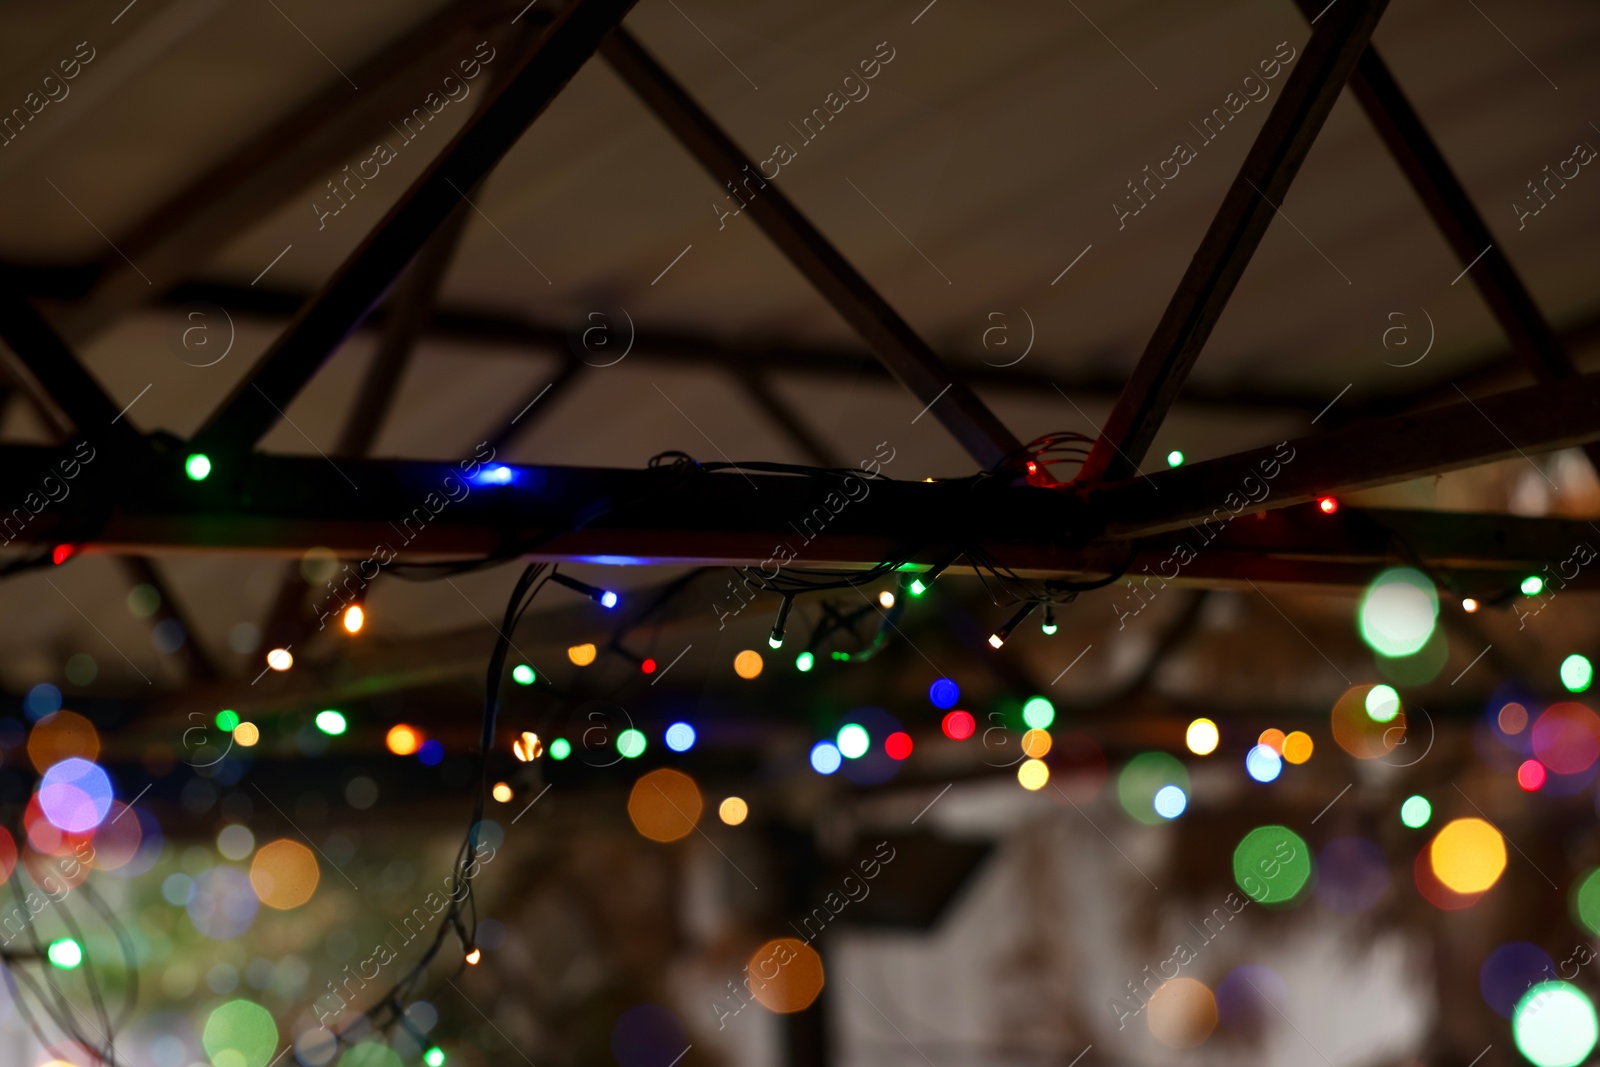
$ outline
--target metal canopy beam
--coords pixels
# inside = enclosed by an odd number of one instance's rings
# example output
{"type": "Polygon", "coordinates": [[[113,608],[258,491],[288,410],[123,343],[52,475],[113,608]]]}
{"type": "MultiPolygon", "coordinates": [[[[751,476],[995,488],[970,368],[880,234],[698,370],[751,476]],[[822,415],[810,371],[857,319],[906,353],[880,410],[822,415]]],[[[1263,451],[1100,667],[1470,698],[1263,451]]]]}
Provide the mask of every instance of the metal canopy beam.
{"type": "Polygon", "coordinates": [[[196,435],[196,448],[228,459],[248,451],[271,428],[296,395],[380,299],[428,239],[463,199],[463,194],[483,180],[624,17],[637,0],[575,0],[557,18],[533,52],[501,91],[473,116],[434,162],[409,188],[312,301],[296,317],[196,435]]]}
{"type": "Polygon", "coordinates": [[[1269,510],[1337,494],[1583,444],[1600,439],[1600,377],[1597,373],[1550,385],[1541,385],[1414,413],[1356,423],[1313,436],[1084,490],[1083,497],[1090,510],[1105,517],[1105,533],[1132,537],[1185,526],[1192,521],[1269,510]]]}
{"type": "MultiPolygon", "coordinates": [[[[1456,256],[1478,290],[1510,342],[1515,357],[1542,383],[1575,377],[1575,365],[1427,129],[1374,47],[1369,46],[1362,54],[1348,84],[1376,130],[1456,256]]],[[[1600,443],[1592,443],[1584,448],[1596,470],[1600,472],[1600,443]]],[[[1296,0],[1309,18],[1322,6],[1322,0],[1296,0]]]]}
{"type": "MultiPolygon", "coordinates": [[[[462,57],[462,46],[499,31],[515,7],[510,0],[484,2],[451,4],[404,33],[350,73],[361,91],[355,92],[342,76],[255,134],[116,240],[127,256],[109,255],[87,297],[58,316],[60,331],[75,344],[87,339],[115,319],[155,298],[211,260],[236,237],[347,162],[351,151],[397,113],[406,113],[420,101],[416,71],[434,65],[449,66],[462,57]]],[[[543,18],[536,11],[525,18],[543,18]]]]}
{"type": "Polygon", "coordinates": [[[1347,0],[1327,7],[1232,184],[1079,475],[1080,483],[1118,480],[1135,475],[1160,426],[1284,198],[1291,183],[1368,42],[1388,0],[1347,0]]]}
{"type": "Polygon", "coordinates": [[[925,342],[773,183],[764,181],[760,169],[635,39],[620,30],[601,46],[602,53],[633,90],[718,182],[737,186],[752,179],[759,183],[746,207],[757,223],[813,286],[860,335],[888,369],[938,418],[981,467],[987,469],[1020,452],[1021,444],[957,375],[953,374],[925,342]]]}
{"type": "Polygon", "coordinates": [[[122,420],[122,413],[65,342],[24,296],[9,287],[0,286],[0,333],[20,364],[37,383],[44,394],[68,416],[82,437],[114,443],[134,455],[124,454],[117,458],[131,461],[148,448],[144,441],[128,422],[122,420]]]}
{"type": "MultiPolygon", "coordinates": [[[[459,464],[340,459],[338,471],[324,458],[253,455],[244,456],[233,471],[196,484],[182,477],[178,456],[157,476],[110,507],[121,487],[113,476],[95,480],[26,526],[17,541],[48,544],[68,536],[90,553],[203,551],[297,557],[313,546],[329,547],[369,580],[385,563],[486,557],[512,551],[530,558],[596,563],[771,566],[786,547],[796,555],[788,566],[862,568],[919,555],[925,564],[954,544],[983,549],[1001,565],[1035,576],[1100,576],[1122,572],[1168,575],[1176,545],[1194,549],[1177,580],[1208,585],[1266,581],[1338,585],[1363,585],[1381,568],[1416,556],[1452,572],[1462,588],[1490,599],[1545,563],[1566,559],[1578,542],[1600,543],[1588,522],[1346,508],[1329,517],[1307,505],[1250,519],[1141,537],[1138,541],[1090,535],[1090,517],[1072,492],[960,480],[939,482],[861,481],[846,490],[842,479],[751,474],[551,467],[515,467],[511,484],[463,487],[459,464]],[[346,474],[363,487],[358,499],[347,491],[346,474]]],[[[0,498],[19,495],[59,453],[43,447],[0,447],[0,498]]],[[[1600,584],[1600,568],[1587,568],[1575,582],[1581,584],[1600,584]]],[[[1286,462],[1275,486],[1311,456],[1286,462]]]]}
{"type": "MultiPolygon", "coordinates": [[[[640,325],[630,356],[677,364],[715,367],[736,372],[753,364],[774,375],[891,379],[888,370],[868,352],[848,347],[798,344],[777,339],[732,339],[710,334],[640,325]]],[[[1323,424],[1339,423],[1458,400],[1453,381],[1473,397],[1527,384],[1521,365],[1508,348],[1496,348],[1461,357],[1462,370],[1410,391],[1357,401],[1348,396],[1326,414],[1323,424]]],[[[562,323],[453,304],[439,308],[424,331],[430,339],[464,345],[570,353],[572,340],[562,323]]],[[[1025,364],[1005,368],[961,357],[941,357],[960,379],[989,391],[1035,395],[1050,390],[1052,382],[1073,396],[1117,397],[1125,380],[1100,371],[1067,352],[1034,356],[1046,365],[1076,364],[1060,373],[1033,371],[1025,364]]],[[[194,281],[174,289],[166,303],[175,307],[199,299],[225,306],[236,318],[251,317],[280,324],[309,298],[303,293],[194,281]]],[[[1302,412],[1310,417],[1328,405],[1326,391],[1284,391],[1260,388],[1247,381],[1219,387],[1189,385],[1177,402],[1236,411],[1302,412]]],[[[1600,338],[1599,306],[1562,327],[1557,339],[1566,351],[1592,347],[1600,338]]],[[[362,328],[379,329],[390,321],[386,302],[371,314],[362,328]]]]}

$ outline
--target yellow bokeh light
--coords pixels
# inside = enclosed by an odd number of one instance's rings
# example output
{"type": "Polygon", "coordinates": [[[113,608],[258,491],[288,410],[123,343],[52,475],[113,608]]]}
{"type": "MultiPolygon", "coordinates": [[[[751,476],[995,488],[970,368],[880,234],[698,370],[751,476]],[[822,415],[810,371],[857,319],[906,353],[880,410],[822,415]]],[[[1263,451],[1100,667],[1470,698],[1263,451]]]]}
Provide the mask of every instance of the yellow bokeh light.
{"type": "Polygon", "coordinates": [[[422,739],[419,733],[413,728],[405,724],[398,724],[390,729],[386,736],[386,745],[391,753],[401,756],[408,756],[414,754],[421,745],[422,739]]]}
{"type": "Polygon", "coordinates": [[[1206,717],[1196,719],[1189,724],[1186,734],[1186,744],[1190,751],[1197,755],[1208,755],[1217,749],[1220,739],[1220,733],[1215,722],[1206,717]]]}
{"type": "Polygon", "coordinates": [[[543,752],[543,745],[536,733],[524,731],[512,742],[513,753],[517,760],[524,762],[530,762],[538,758],[543,752]]]}
{"type": "Polygon", "coordinates": [[[639,833],[652,840],[665,843],[683,838],[695,829],[703,809],[703,801],[698,787],[692,778],[676,770],[661,768],[643,775],[633,786],[628,803],[629,816],[639,833]]]}
{"type": "Polygon", "coordinates": [[[1286,736],[1283,731],[1276,728],[1269,728],[1261,733],[1258,739],[1258,744],[1267,746],[1281,756],[1286,736]]]}
{"type": "Polygon", "coordinates": [[[1042,759],[1050,750],[1052,743],[1051,735],[1045,730],[1041,729],[1030,729],[1024,733],[1021,743],[1023,754],[1032,759],[1042,759]]]}
{"type": "Polygon", "coordinates": [[[505,803],[510,801],[513,796],[513,791],[509,784],[502,782],[498,782],[492,787],[491,794],[497,802],[505,803]]]}
{"type": "Polygon", "coordinates": [[[315,893],[320,877],[316,858],[307,847],[292,839],[279,839],[262,847],[252,860],[249,877],[256,894],[263,904],[279,910],[288,910],[305,904],[315,893]]]}
{"type": "Polygon", "coordinates": [[[746,801],[739,797],[734,796],[724,799],[719,807],[719,817],[726,825],[735,826],[742,824],[748,816],[748,806],[746,801]]]}
{"type": "Polygon", "coordinates": [[[584,643],[568,647],[567,653],[569,660],[575,665],[581,667],[587,666],[594,662],[597,654],[596,646],[592,643],[584,643]]]}
{"type": "Polygon", "coordinates": [[[1163,1044],[1176,1049],[1186,1049],[1198,1046],[1207,1039],[1217,1024],[1218,1014],[1215,999],[1210,989],[1197,980],[1181,977],[1163,983],[1151,997],[1148,1005],[1147,1024],[1152,1035],[1163,1044]]]}
{"type": "Polygon", "coordinates": [[[780,938],[765,943],[751,959],[747,971],[750,980],[749,987],[755,999],[769,1010],[779,1013],[791,1013],[804,1010],[816,1000],[824,985],[823,964],[819,954],[805,942],[795,938],[780,938]]]}
{"type": "Polygon", "coordinates": [[[1310,759],[1314,749],[1313,739],[1306,732],[1297,730],[1292,732],[1285,737],[1283,744],[1282,757],[1291,764],[1303,764],[1310,759]]]}
{"type": "Polygon", "coordinates": [[[359,604],[351,604],[342,614],[342,626],[350,634],[358,633],[362,628],[365,620],[365,612],[359,604]]]}
{"type": "Polygon", "coordinates": [[[1479,818],[1468,817],[1454,820],[1441,829],[1430,845],[1429,860],[1435,877],[1448,888],[1459,894],[1481,893],[1495,885],[1506,867],[1507,855],[1503,837],[1491,824],[1479,818]]]}
{"type": "Polygon", "coordinates": [[[293,664],[293,655],[285,648],[275,648],[268,652],[266,659],[269,667],[274,670],[280,672],[289,670],[293,664]]]}
{"type": "Polygon", "coordinates": [[[1048,782],[1050,773],[1047,765],[1039,759],[1029,759],[1019,766],[1017,774],[1019,783],[1026,789],[1033,791],[1039,790],[1048,782]]]}
{"type": "Polygon", "coordinates": [[[763,670],[764,662],[760,654],[753,650],[744,650],[737,654],[734,660],[734,670],[739,677],[746,680],[751,680],[759,676],[763,670]]]}
{"type": "Polygon", "coordinates": [[[232,732],[232,737],[241,747],[252,747],[257,744],[260,738],[259,728],[251,722],[240,722],[232,732]]]}

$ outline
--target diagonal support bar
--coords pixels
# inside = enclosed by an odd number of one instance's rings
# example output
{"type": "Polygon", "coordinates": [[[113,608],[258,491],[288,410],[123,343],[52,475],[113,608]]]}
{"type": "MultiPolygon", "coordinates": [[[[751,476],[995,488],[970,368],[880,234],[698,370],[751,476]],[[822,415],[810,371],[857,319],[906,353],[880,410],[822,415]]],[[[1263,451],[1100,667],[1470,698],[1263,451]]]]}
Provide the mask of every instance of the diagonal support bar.
{"type": "Polygon", "coordinates": [[[921,400],[982,467],[989,468],[1018,453],[1022,445],[980,399],[941,362],[936,354],[775,185],[763,180],[758,167],[642,46],[624,31],[617,31],[601,47],[602,54],[643,101],[718,182],[742,183],[754,175],[762,185],[746,207],[766,234],[861,337],[896,378],[921,400]]]}
{"type": "MultiPolygon", "coordinates": [[[[511,0],[473,0],[451,4],[406,31],[350,72],[362,89],[355,93],[341,76],[265,128],[259,130],[116,240],[138,271],[119,255],[110,255],[87,297],[55,317],[63,336],[78,345],[123,314],[155,298],[212,259],[230,240],[348,161],[350,150],[418,102],[416,71],[435,65],[447,67],[461,56],[462,48],[497,31],[515,10],[511,0]]],[[[536,10],[525,15],[525,21],[540,16],[536,10]]]]}
{"type": "Polygon", "coordinates": [[[304,308],[196,435],[196,447],[215,456],[237,455],[256,445],[315,373],[379,301],[405,267],[472,188],[481,182],[595,51],[604,37],[617,27],[637,0],[574,0],[555,21],[538,46],[501,92],[477,112],[338,270],[313,301],[304,308]]]}
{"type": "Polygon", "coordinates": [[[68,345],[24,296],[9,287],[0,286],[0,334],[21,364],[46,394],[71,420],[81,435],[130,447],[141,454],[147,446],[100,384],[79,361],[68,345]]]}
{"type": "Polygon", "coordinates": [[[1387,0],[1342,0],[1326,9],[1239,171],[1081,471],[1079,482],[1115,481],[1135,475],[1160,426],[1258,246],[1387,5],[1387,0]]]}
{"type": "MultiPolygon", "coordinates": [[[[1471,266],[1470,277],[1513,347],[1513,352],[1538,382],[1550,382],[1572,377],[1577,371],[1568,354],[1427,129],[1374,47],[1369,46],[1363,53],[1350,80],[1349,87],[1464,269],[1471,266]]],[[[1600,445],[1592,444],[1585,448],[1592,465],[1600,471],[1600,445]]],[[[1303,12],[1312,17],[1322,0],[1296,0],[1303,12]]]]}
{"type": "Polygon", "coordinates": [[[1177,528],[1188,523],[1278,508],[1334,494],[1379,486],[1507,459],[1516,459],[1600,440],[1600,373],[1415,412],[1357,423],[1312,436],[1084,490],[1085,504],[1106,517],[1104,532],[1111,536],[1128,537],[1177,528]]]}

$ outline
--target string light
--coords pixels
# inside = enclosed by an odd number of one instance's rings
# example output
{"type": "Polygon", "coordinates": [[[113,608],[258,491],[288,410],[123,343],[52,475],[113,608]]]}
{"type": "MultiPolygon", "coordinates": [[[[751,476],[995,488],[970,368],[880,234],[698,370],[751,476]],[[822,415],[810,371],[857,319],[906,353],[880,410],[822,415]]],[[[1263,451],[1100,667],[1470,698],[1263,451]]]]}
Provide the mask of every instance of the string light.
{"type": "Polygon", "coordinates": [[[61,543],[53,547],[51,556],[53,564],[58,566],[63,564],[77,552],[77,547],[71,544],[65,543],[61,543]]]}
{"type": "Polygon", "coordinates": [[[1019,766],[1017,774],[1019,783],[1026,789],[1030,791],[1036,791],[1040,789],[1049,781],[1049,767],[1040,759],[1028,759],[1019,766]]]}
{"type": "Polygon", "coordinates": [[[571,750],[571,744],[564,738],[557,738],[551,743],[550,750],[550,754],[553,760],[559,761],[564,760],[570,756],[571,750]]]}
{"type": "Polygon", "coordinates": [[[614,592],[600,588],[559,573],[551,574],[551,580],[586,596],[594,600],[604,608],[609,609],[615,608],[619,601],[618,595],[614,592]]]}
{"type": "Polygon", "coordinates": [[[260,736],[259,728],[255,724],[248,722],[241,722],[232,732],[233,739],[242,747],[252,747],[258,743],[260,736]]]}
{"type": "Polygon", "coordinates": [[[365,612],[360,604],[350,604],[342,614],[342,625],[347,633],[356,634],[363,628],[365,620],[365,612]]]}
{"type": "Polygon", "coordinates": [[[1055,710],[1052,703],[1047,699],[1041,696],[1034,696],[1024,703],[1022,711],[1023,720],[1029,728],[1042,730],[1047,729],[1053,724],[1055,718],[1055,710]]]}
{"type": "Polygon", "coordinates": [[[961,741],[970,738],[975,731],[976,722],[973,716],[968,712],[959,709],[952,711],[945,715],[941,723],[942,732],[952,740],[961,741]]]}
{"type": "Polygon", "coordinates": [[[1589,659],[1580,654],[1573,654],[1566,657],[1561,664],[1559,670],[1560,679],[1564,687],[1570,692],[1579,693],[1588,689],[1593,679],[1593,667],[1589,659]]]}
{"type": "Polygon", "coordinates": [[[1185,456],[1182,451],[1174,449],[1168,453],[1166,458],[1170,468],[1175,468],[1181,466],[1185,461],[1185,456]]]}
{"type": "Polygon", "coordinates": [[[465,962],[470,965],[476,965],[481,959],[481,950],[475,947],[465,955],[465,962]]]}
{"type": "Polygon", "coordinates": [[[645,735],[637,729],[629,728],[619,734],[617,740],[617,751],[625,758],[637,758],[643,754],[647,746],[645,735]]]}
{"type": "Polygon", "coordinates": [[[446,1062],[446,1056],[443,1050],[437,1046],[432,1046],[423,1054],[423,1061],[426,1067],[443,1067],[446,1062]]]}
{"type": "Polygon", "coordinates": [[[479,485],[505,485],[512,484],[515,479],[515,472],[509,467],[502,465],[495,465],[484,469],[469,479],[479,485]]]}
{"type": "Polygon", "coordinates": [[[786,621],[793,602],[793,596],[785,595],[782,599],[779,609],[769,636],[768,643],[770,648],[775,649],[781,648],[784,640],[786,621]]]}
{"type": "Polygon", "coordinates": [[[495,801],[503,803],[509,802],[513,796],[513,791],[509,784],[502,782],[494,784],[491,793],[495,801]]]}
{"type": "Polygon", "coordinates": [[[597,654],[596,646],[592,643],[585,643],[569,647],[567,651],[569,660],[575,665],[581,667],[587,666],[594,662],[597,654]]]}
{"type": "Polygon", "coordinates": [[[1532,575],[1523,579],[1519,586],[1520,590],[1524,595],[1531,596],[1536,596],[1541,592],[1544,586],[1542,578],[1536,575],[1532,575]]]}
{"type": "Polygon", "coordinates": [[[82,948],[77,941],[71,938],[60,938],[49,945],[47,949],[47,956],[51,964],[61,969],[68,970],[75,969],[82,963],[83,957],[82,948]]]}
{"type": "Polygon", "coordinates": [[[803,673],[811,671],[815,662],[815,658],[812,652],[808,650],[801,653],[797,656],[795,663],[797,670],[803,673]]]}
{"type": "Polygon", "coordinates": [[[1475,598],[1467,597],[1462,600],[1461,605],[1463,610],[1468,613],[1474,613],[1478,611],[1479,607],[1479,603],[1475,598]]]}
{"type": "Polygon", "coordinates": [[[1215,751],[1220,741],[1220,734],[1216,723],[1208,718],[1201,717],[1191,721],[1186,732],[1186,745],[1192,753],[1203,756],[1208,755],[1215,751]]]}
{"type": "Polygon", "coordinates": [[[525,731],[513,740],[512,748],[514,756],[521,762],[530,762],[538,758],[542,754],[543,746],[537,734],[532,732],[525,731]]]}
{"type": "Polygon", "coordinates": [[[752,650],[743,650],[737,654],[734,660],[734,670],[739,677],[746,680],[752,680],[761,674],[764,664],[762,658],[759,653],[752,650]]]}
{"type": "Polygon", "coordinates": [[[1409,828],[1416,829],[1426,825],[1431,818],[1432,810],[1430,802],[1425,798],[1419,795],[1412,795],[1401,805],[1400,816],[1402,823],[1409,828]]]}
{"type": "Polygon", "coordinates": [[[333,709],[326,709],[319,712],[314,719],[315,726],[322,732],[329,735],[340,735],[346,732],[347,726],[347,718],[340,712],[333,709]]]}
{"type": "Polygon", "coordinates": [[[738,796],[730,796],[722,801],[718,810],[721,821],[730,826],[736,826],[742,824],[748,816],[748,803],[738,796]]]}
{"type": "Polygon", "coordinates": [[[998,630],[989,636],[988,642],[993,649],[1000,649],[1016,626],[1037,608],[1038,602],[1030,601],[1025,604],[998,630]]]}
{"type": "Polygon", "coordinates": [[[959,556],[959,552],[937,564],[924,574],[915,577],[909,576],[903,580],[903,587],[911,596],[921,596],[929,589],[934,582],[959,556]]]}
{"type": "Polygon", "coordinates": [[[851,723],[843,726],[836,735],[835,744],[841,755],[848,759],[857,759],[865,755],[870,746],[870,737],[866,729],[859,724],[851,723]]]}
{"type": "Polygon", "coordinates": [[[202,453],[197,453],[188,455],[184,464],[185,473],[190,480],[198,482],[206,479],[212,471],[212,464],[208,456],[202,453]]]}
{"type": "Polygon", "coordinates": [[[1045,608],[1045,614],[1041,629],[1046,636],[1054,635],[1059,629],[1055,620],[1053,605],[1047,604],[1045,608]]]}
{"type": "Polygon", "coordinates": [[[647,657],[641,662],[640,667],[641,673],[647,674],[651,674],[655,672],[658,666],[655,659],[647,657]]]}
{"type": "Polygon", "coordinates": [[[532,685],[536,680],[536,672],[529,664],[519,664],[512,669],[513,680],[518,684],[523,686],[532,685]]]}
{"type": "Polygon", "coordinates": [[[664,735],[664,740],[668,748],[675,752],[684,752],[692,748],[696,740],[696,732],[690,723],[680,721],[674,723],[667,728],[664,735]]]}
{"type": "Polygon", "coordinates": [[[284,648],[276,648],[269,651],[266,658],[268,666],[275,671],[281,672],[289,670],[293,664],[293,658],[290,652],[284,648]]]}
{"type": "Polygon", "coordinates": [[[819,741],[812,747],[810,755],[810,762],[814,770],[823,775],[830,775],[837,771],[842,763],[842,755],[839,750],[831,741],[819,741]]]}
{"type": "Polygon", "coordinates": [[[389,752],[399,756],[408,756],[416,753],[421,746],[422,738],[418,731],[406,724],[398,724],[387,732],[385,742],[389,752]]]}
{"type": "Polygon", "coordinates": [[[1331,515],[1337,512],[1339,505],[1337,500],[1331,496],[1318,497],[1317,506],[1325,515],[1331,515]]]}
{"type": "Polygon", "coordinates": [[[878,595],[878,602],[881,607],[885,609],[891,608],[894,606],[896,599],[893,593],[887,590],[883,590],[878,595]]]}

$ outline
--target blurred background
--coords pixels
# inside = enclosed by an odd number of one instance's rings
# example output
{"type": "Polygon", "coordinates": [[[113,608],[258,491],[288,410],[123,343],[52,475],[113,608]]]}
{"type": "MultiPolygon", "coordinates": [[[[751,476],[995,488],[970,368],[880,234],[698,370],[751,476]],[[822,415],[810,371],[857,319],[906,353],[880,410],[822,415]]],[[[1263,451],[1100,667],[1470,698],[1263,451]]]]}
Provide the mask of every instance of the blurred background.
{"type": "MultiPolygon", "coordinates": [[[[439,576],[389,569],[361,589],[359,621],[335,591],[362,558],[320,544],[279,551],[126,552],[94,544],[0,583],[0,844],[4,1062],[218,1067],[455,1065],[1282,1064],[1572,1067],[1595,1048],[1593,939],[1600,935],[1599,718],[1586,704],[1600,633],[1592,595],[1562,582],[1600,546],[1600,482],[1580,449],[1534,454],[1297,506],[1307,519],[1388,507],[1566,521],[1588,538],[1498,589],[1453,589],[1397,538],[1384,565],[1349,583],[1184,576],[1157,586],[1116,583],[1027,618],[997,650],[988,639],[1013,611],[1001,589],[959,564],[923,588],[899,573],[796,599],[781,648],[768,642],[780,597],[747,591],[735,569],[572,562],[561,570],[598,592],[546,585],[509,634],[499,630],[521,561],[439,576]],[[479,776],[486,666],[504,639],[498,730],[479,776]],[[464,852],[477,863],[470,913],[451,904],[464,852]]],[[[774,181],[1019,438],[1098,432],[1310,35],[1288,0],[838,4],[643,0],[625,26],[756,159],[787,157],[774,181]]],[[[533,46],[559,4],[98,1],[0,7],[0,283],[30,298],[139,431],[187,440],[533,46]]],[[[603,60],[589,61],[290,406],[260,446],[278,455],[486,462],[483,486],[532,464],[638,469],[668,450],[703,460],[862,468],[903,482],[967,477],[976,465],[684,148],[603,60]]],[[[1162,470],[1533,381],[1369,121],[1347,91],[1329,118],[1144,464],[1162,470]]],[[[1600,10],[1574,0],[1407,0],[1388,9],[1373,40],[1579,370],[1600,367],[1594,258],[1600,187],[1579,150],[1600,140],[1600,10]]],[[[72,425],[13,365],[0,389],[0,443],[69,443],[72,425]]]]}

